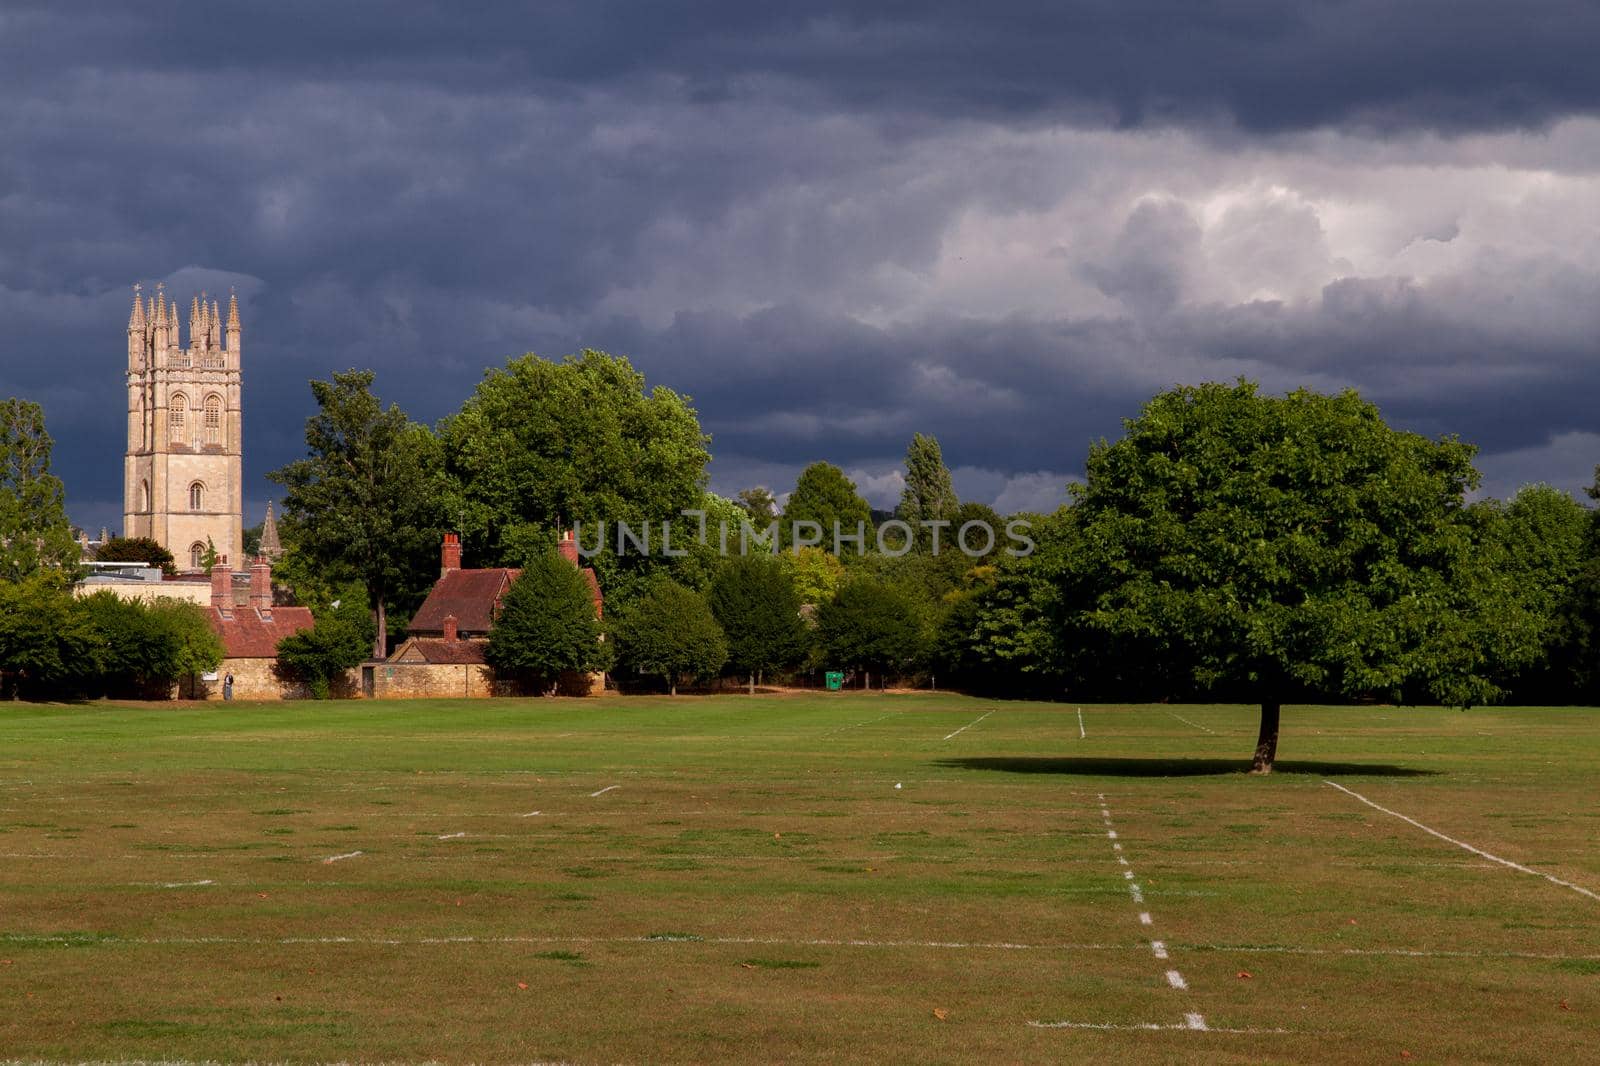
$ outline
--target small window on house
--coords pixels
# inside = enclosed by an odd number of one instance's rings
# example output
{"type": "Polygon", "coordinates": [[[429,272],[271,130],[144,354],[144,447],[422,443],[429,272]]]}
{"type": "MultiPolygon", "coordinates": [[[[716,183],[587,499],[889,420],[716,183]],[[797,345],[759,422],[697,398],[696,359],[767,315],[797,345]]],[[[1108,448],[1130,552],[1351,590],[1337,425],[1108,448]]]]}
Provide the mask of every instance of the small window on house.
{"type": "Polygon", "coordinates": [[[169,400],[168,416],[169,424],[169,442],[174,445],[186,445],[188,441],[186,421],[187,409],[187,399],[182,393],[172,395],[169,400]]]}
{"type": "Polygon", "coordinates": [[[199,482],[194,482],[189,488],[189,506],[192,511],[198,511],[202,509],[204,502],[204,490],[203,485],[199,482]]]}
{"type": "Polygon", "coordinates": [[[222,421],[221,398],[213,394],[205,400],[203,420],[204,443],[208,445],[218,445],[222,443],[222,421]]]}
{"type": "Polygon", "coordinates": [[[192,544],[189,552],[190,558],[190,567],[197,570],[201,568],[205,552],[205,545],[201,543],[197,542],[192,544]]]}

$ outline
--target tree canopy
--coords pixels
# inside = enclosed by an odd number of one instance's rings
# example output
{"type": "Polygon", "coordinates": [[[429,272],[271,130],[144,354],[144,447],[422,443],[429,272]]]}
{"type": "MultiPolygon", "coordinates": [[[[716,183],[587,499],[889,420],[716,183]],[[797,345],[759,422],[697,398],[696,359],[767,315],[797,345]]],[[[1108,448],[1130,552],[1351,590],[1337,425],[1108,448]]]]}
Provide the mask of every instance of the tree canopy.
{"type": "Polygon", "coordinates": [[[603,670],[609,665],[610,647],[601,640],[602,630],[584,573],[552,549],[531,558],[503,598],[502,607],[491,628],[486,655],[489,663],[509,677],[520,677],[544,690],[552,690],[563,673],[603,670]]]}
{"type": "Polygon", "coordinates": [[[625,521],[633,529],[679,518],[680,510],[696,508],[705,486],[708,441],[688,400],[662,385],[646,390],[645,378],[623,358],[588,349],[555,363],[528,353],[487,374],[459,412],[442,421],[440,429],[459,496],[451,514],[458,515],[464,540],[486,565],[516,565],[545,549],[560,529],[577,522],[590,529],[625,521]]]}
{"type": "Polygon", "coordinates": [[[797,663],[806,653],[808,631],[800,615],[801,602],[788,573],[778,560],[769,555],[746,555],[727,558],[713,582],[707,597],[711,610],[727,637],[729,666],[748,677],[750,689],[753,694],[757,675],[797,663]]]}
{"type": "Polygon", "coordinates": [[[921,623],[913,603],[896,588],[871,578],[859,577],[845,581],[833,599],[818,606],[816,618],[819,638],[832,666],[861,668],[870,677],[871,672],[886,674],[908,668],[919,659],[924,649],[921,623]]]}
{"type": "MultiPolygon", "coordinates": [[[[857,492],[855,485],[838,466],[825,462],[814,462],[803,470],[785,506],[781,523],[784,544],[791,546],[795,543],[795,525],[801,522],[815,523],[820,533],[822,547],[832,548],[835,528],[843,535],[854,536],[860,526],[865,526],[867,542],[871,542],[873,525],[870,506],[857,492]]],[[[802,537],[816,532],[808,529],[802,531],[802,537]]]]}
{"type": "Polygon", "coordinates": [[[79,550],[66,516],[62,481],[51,473],[52,440],[46,430],[43,409],[38,403],[11,398],[0,403],[0,580],[18,581],[47,569],[66,570],[75,568],[79,561],[79,550]]]}
{"type": "Polygon", "coordinates": [[[701,595],[671,580],[660,578],[614,623],[618,661],[638,674],[664,677],[673,696],[681,679],[714,676],[729,658],[726,636],[701,595]]]}
{"type": "Polygon", "coordinates": [[[954,490],[950,472],[944,463],[939,443],[934,437],[916,433],[908,447],[905,460],[906,478],[896,516],[911,524],[921,541],[928,535],[921,523],[927,521],[948,521],[954,519],[959,500],[954,490]]]}
{"type": "Polygon", "coordinates": [[[168,576],[176,574],[175,560],[171,552],[153,539],[148,537],[112,537],[95,550],[95,560],[101,562],[141,562],[152,567],[159,567],[168,576]]]}
{"type": "MultiPolygon", "coordinates": [[[[1119,441],[1092,447],[1076,507],[1082,534],[1078,574],[1091,576],[1079,607],[1086,627],[1158,661],[1181,664],[1201,687],[1249,693],[1263,706],[1254,768],[1269,772],[1276,754],[1280,703],[1302,690],[1403,699],[1421,696],[1456,704],[1482,701],[1498,692],[1486,669],[1486,649],[1506,590],[1478,547],[1463,497],[1477,482],[1472,447],[1450,437],[1434,440],[1388,427],[1375,407],[1351,391],[1333,397],[1301,390],[1282,397],[1262,397],[1252,383],[1177,388],[1150,400],[1119,441]]],[[[1502,641],[1501,658],[1522,656],[1529,649],[1502,641]]]]}
{"type": "Polygon", "coordinates": [[[397,599],[421,600],[437,571],[433,565],[442,538],[444,490],[438,442],[426,427],[412,423],[396,405],[385,407],[372,391],[373,371],[334,373],[332,380],[310,382],[319,410],[306,425],[307,456],[268,475],[287,490],[283,501],[283,535],[292,552],[331,575],[331,581],[351,576],[363,584],[374,621],[371,653],[376,659],[386,655],[388,607],[397,599]]]}

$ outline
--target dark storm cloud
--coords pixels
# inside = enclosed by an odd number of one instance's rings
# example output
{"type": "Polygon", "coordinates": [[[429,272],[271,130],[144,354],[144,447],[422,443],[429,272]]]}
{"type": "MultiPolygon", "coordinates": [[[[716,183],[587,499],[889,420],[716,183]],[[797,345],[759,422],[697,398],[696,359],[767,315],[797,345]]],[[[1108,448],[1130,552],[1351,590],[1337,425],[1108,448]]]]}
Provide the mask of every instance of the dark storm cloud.
{"type": "Polygon", "coordinates": [[[1545,440],[1588,430],[1581,397],[1594,394],[1594,202],[1551,177],[1498,198],[1571,233],[1572,248],[1519,246],[1524,218],[1464,220],[1455,206],[1407,206],[1392,246],[1482,244],[1484,261],[1440,267],[1428,282],[1339,260],[1309,203],[1242,187],[1237,160],[1259,150],[1306,160],[1306,187],[1335,186],[1327,200],[1383,200],[1365,187],[1402,155],[1476,174],[1502,165],[1501,144],[1525,126],[1524,164],[1577,182],[1600,170],[1594,142],[1541,136],[1553,124],[1595,111],[1600,89],[1588,56],[1600,19],[1592,5],[1387,4],[695,4],[356,4],[15,4],[0,12],[0,391],[45,401],[76,518],[115,525],[120,509],[122,331],[131,281],[165,279],[176,296],[236,287],[245,305],[247,498],[254,512],[271,489],[260,475],[297,454],[311,377],[358,365],[376,368],[382,393],[428,421],[455,408],[488,366],[528,349],[554,356],[588,345],[628,354],[655,381],[692,395],[714,440],[719,490],[786,476],[816,457],[885,477],[913,431],[935,432],[972,486],[1058,483],[1151,392],[1176,382],[1249,374],[1271,387],[1359,385],[1409,426],[1465,434],[1530,466],[1545,440]],[[1016,250],[1055,225],[1057,247],[1030,268],[1006,270],[1016,250]],[[1179,188],[1131,200],[1122,188],[1154,175],[1179,188]],[[1331,158],[1364,171],[1328,176],[1331,158]]]}

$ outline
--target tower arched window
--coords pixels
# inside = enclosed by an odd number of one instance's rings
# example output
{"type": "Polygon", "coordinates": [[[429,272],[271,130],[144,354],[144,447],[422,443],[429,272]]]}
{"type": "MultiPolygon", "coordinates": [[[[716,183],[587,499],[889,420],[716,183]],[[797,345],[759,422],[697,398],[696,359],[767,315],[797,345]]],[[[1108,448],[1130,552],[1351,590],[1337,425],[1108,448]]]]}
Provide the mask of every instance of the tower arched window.
{"type": "Polygon", "coordinates": [[[222,402],[219,396],[212,394],[205,399],[203,413],[203,440],[206,445],[218,445],[222,443],[222,402]]]}
{"type": "Polygon", "coordinates": [[[196,542],[191,545],[189,553],[190,559],[190,568],[196,570],[201,569],[205,553],[205,544],[196,542]]]}
{"type": "Polygon", "coordinates": [[[169,398],[168,413],[169,442],[174,445],[184,445],[188,444],[187,425],[187,398],[181,393],[175,393],[169,398]]]}
{"type": "Polygon", "coordinates": [[[142,480],[140,487],[140,509],[141,513],[148,513],[150,510],[150,489],[148,480],[142,480]]]}
{"type": "Polygon", "coordinates": [[[202,509],[204,502],[204,487],[202,483],[197,481],[193,483],[189,486],[189,507],[191,511],[198,511],[202,509]]]}

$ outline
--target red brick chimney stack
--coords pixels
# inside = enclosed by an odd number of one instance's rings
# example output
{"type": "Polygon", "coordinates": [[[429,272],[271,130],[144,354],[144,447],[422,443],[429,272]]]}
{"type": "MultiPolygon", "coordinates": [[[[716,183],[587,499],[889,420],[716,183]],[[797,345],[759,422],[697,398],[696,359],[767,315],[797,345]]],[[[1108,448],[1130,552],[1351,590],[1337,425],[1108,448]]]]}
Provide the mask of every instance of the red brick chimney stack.
{"type": "Polygon", "coordinates": [[[445,533],[441,554],[441,576],[450,572],[461,568],[461,547],[458,534],[454,533],[445,533]]]}
{"type": "Polygon", "coordinates": [[[265,617],[270,618],[273,605],[273,597],[271,579],[271,567],[264,555],[258,555],[251,567],[250,594],[250,605],[265,617]]]}
{"type": "Polygon", "coordinates": [[[217,563],[210,570],[212,606],[225,617],[231,617],[233,608],[232,570],[228,563],[227,555],[219,556],[217,563]]]}
{"type": "Polygon", "coordinates": [[[443,638],[446,643],[455,643],[458,639],[458,620],[454,613],[446,616],[443,622],[443,638]]]}
{"type": "Polygon", "coordinates": [[[561,533],[558,543],[558,550],[560,554],[575,566],[580,566],[580,558],[573,531],[565,528],[561,533]]]}

